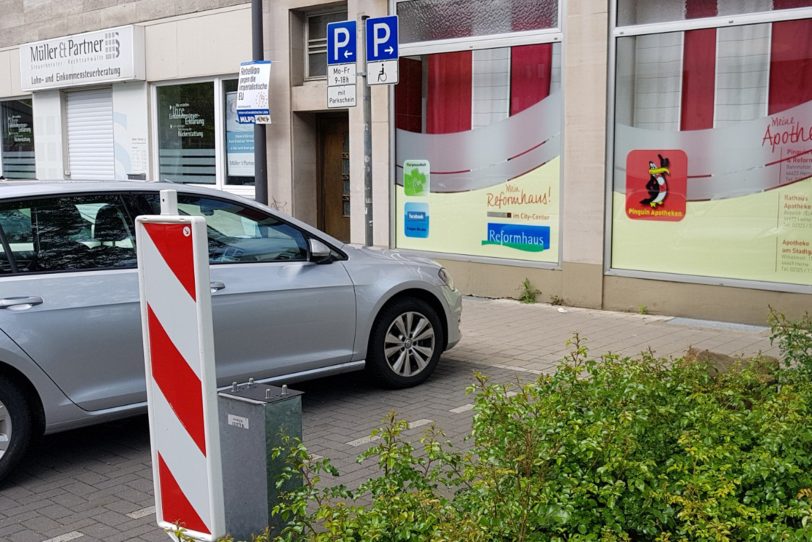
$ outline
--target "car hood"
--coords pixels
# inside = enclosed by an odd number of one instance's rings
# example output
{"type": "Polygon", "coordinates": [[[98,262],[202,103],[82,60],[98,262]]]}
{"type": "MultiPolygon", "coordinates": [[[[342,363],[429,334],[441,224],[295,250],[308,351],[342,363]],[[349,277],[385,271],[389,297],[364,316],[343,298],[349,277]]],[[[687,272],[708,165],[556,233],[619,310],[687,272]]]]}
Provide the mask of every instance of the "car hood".
{"type": "Polygon", "coordinates": [[[439,268],[442,267],[439,263],[429,258],[411,253],[393,249],[382,248],[373,246],[366,246],[358,244],[346,244],[341,248],[349,253],[350,257],[356,255],[361,257],[387,261],[392,262],[400,262],[406,264],[416,264],[439,268]]]}

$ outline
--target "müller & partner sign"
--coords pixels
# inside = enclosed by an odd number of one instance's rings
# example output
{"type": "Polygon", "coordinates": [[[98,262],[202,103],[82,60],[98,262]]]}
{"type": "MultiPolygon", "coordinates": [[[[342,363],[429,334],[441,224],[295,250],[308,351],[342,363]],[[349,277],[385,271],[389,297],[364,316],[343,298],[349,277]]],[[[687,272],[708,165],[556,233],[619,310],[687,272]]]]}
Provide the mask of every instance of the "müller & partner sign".
{"type": "Polygon", "coordinates": [[[143,27],[125,26],[42,41],[21,45],[20,50],[21,88],[30,91],[44,89],[69,87],[104,82],[113,82],[144,79],[144,48],[143,27]]]}

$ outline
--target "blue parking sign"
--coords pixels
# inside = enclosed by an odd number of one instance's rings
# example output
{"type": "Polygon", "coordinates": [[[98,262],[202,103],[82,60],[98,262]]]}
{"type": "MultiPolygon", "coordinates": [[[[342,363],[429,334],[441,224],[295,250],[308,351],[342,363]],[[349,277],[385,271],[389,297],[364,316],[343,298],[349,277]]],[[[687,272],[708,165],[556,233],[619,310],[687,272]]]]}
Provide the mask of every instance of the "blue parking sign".
{"type": "Polygon", "coordinates": [[[356,21],[354,20],[327,23],[327,61],[328,65],[336,64],[353,63],[357,61],[357,42],[356,21]]]}
{"type": "Polygon", "coordinates": [[[373,62],[393,60],[397,60],[399,55],[398,48],[398,16],[385,16],[387,17],[371,18],[366,20],[366,58],[367,62],[373,62]]]}

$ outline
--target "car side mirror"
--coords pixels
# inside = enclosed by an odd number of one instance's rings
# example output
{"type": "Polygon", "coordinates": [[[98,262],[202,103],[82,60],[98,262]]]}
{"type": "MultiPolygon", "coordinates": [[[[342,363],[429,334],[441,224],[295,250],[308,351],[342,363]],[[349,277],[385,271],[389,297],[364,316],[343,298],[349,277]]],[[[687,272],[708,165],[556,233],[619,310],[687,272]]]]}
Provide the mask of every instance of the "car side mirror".
{"type": "Polygon", "coordinates": [[[331,249],[329,247],[319,240],[314,238],[309,238],[309,261],[316,264],[321,264],[330,263],[333,257],[331,249]]]}

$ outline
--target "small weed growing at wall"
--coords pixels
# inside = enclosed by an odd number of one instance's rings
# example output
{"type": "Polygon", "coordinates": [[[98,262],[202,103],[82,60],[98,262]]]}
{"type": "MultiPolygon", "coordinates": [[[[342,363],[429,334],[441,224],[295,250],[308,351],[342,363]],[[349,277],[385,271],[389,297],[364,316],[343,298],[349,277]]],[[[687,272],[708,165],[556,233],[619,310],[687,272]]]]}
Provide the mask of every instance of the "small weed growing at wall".
{"type": "Polygon", "coordinates": [[[525,278],[522,284],[519,300],[520,302],[529,304],[532,303],[536,303],[537,299],[537,296],[541,294],[542,292],[534,287],[531,283],[528,278],[525,278]]]}

